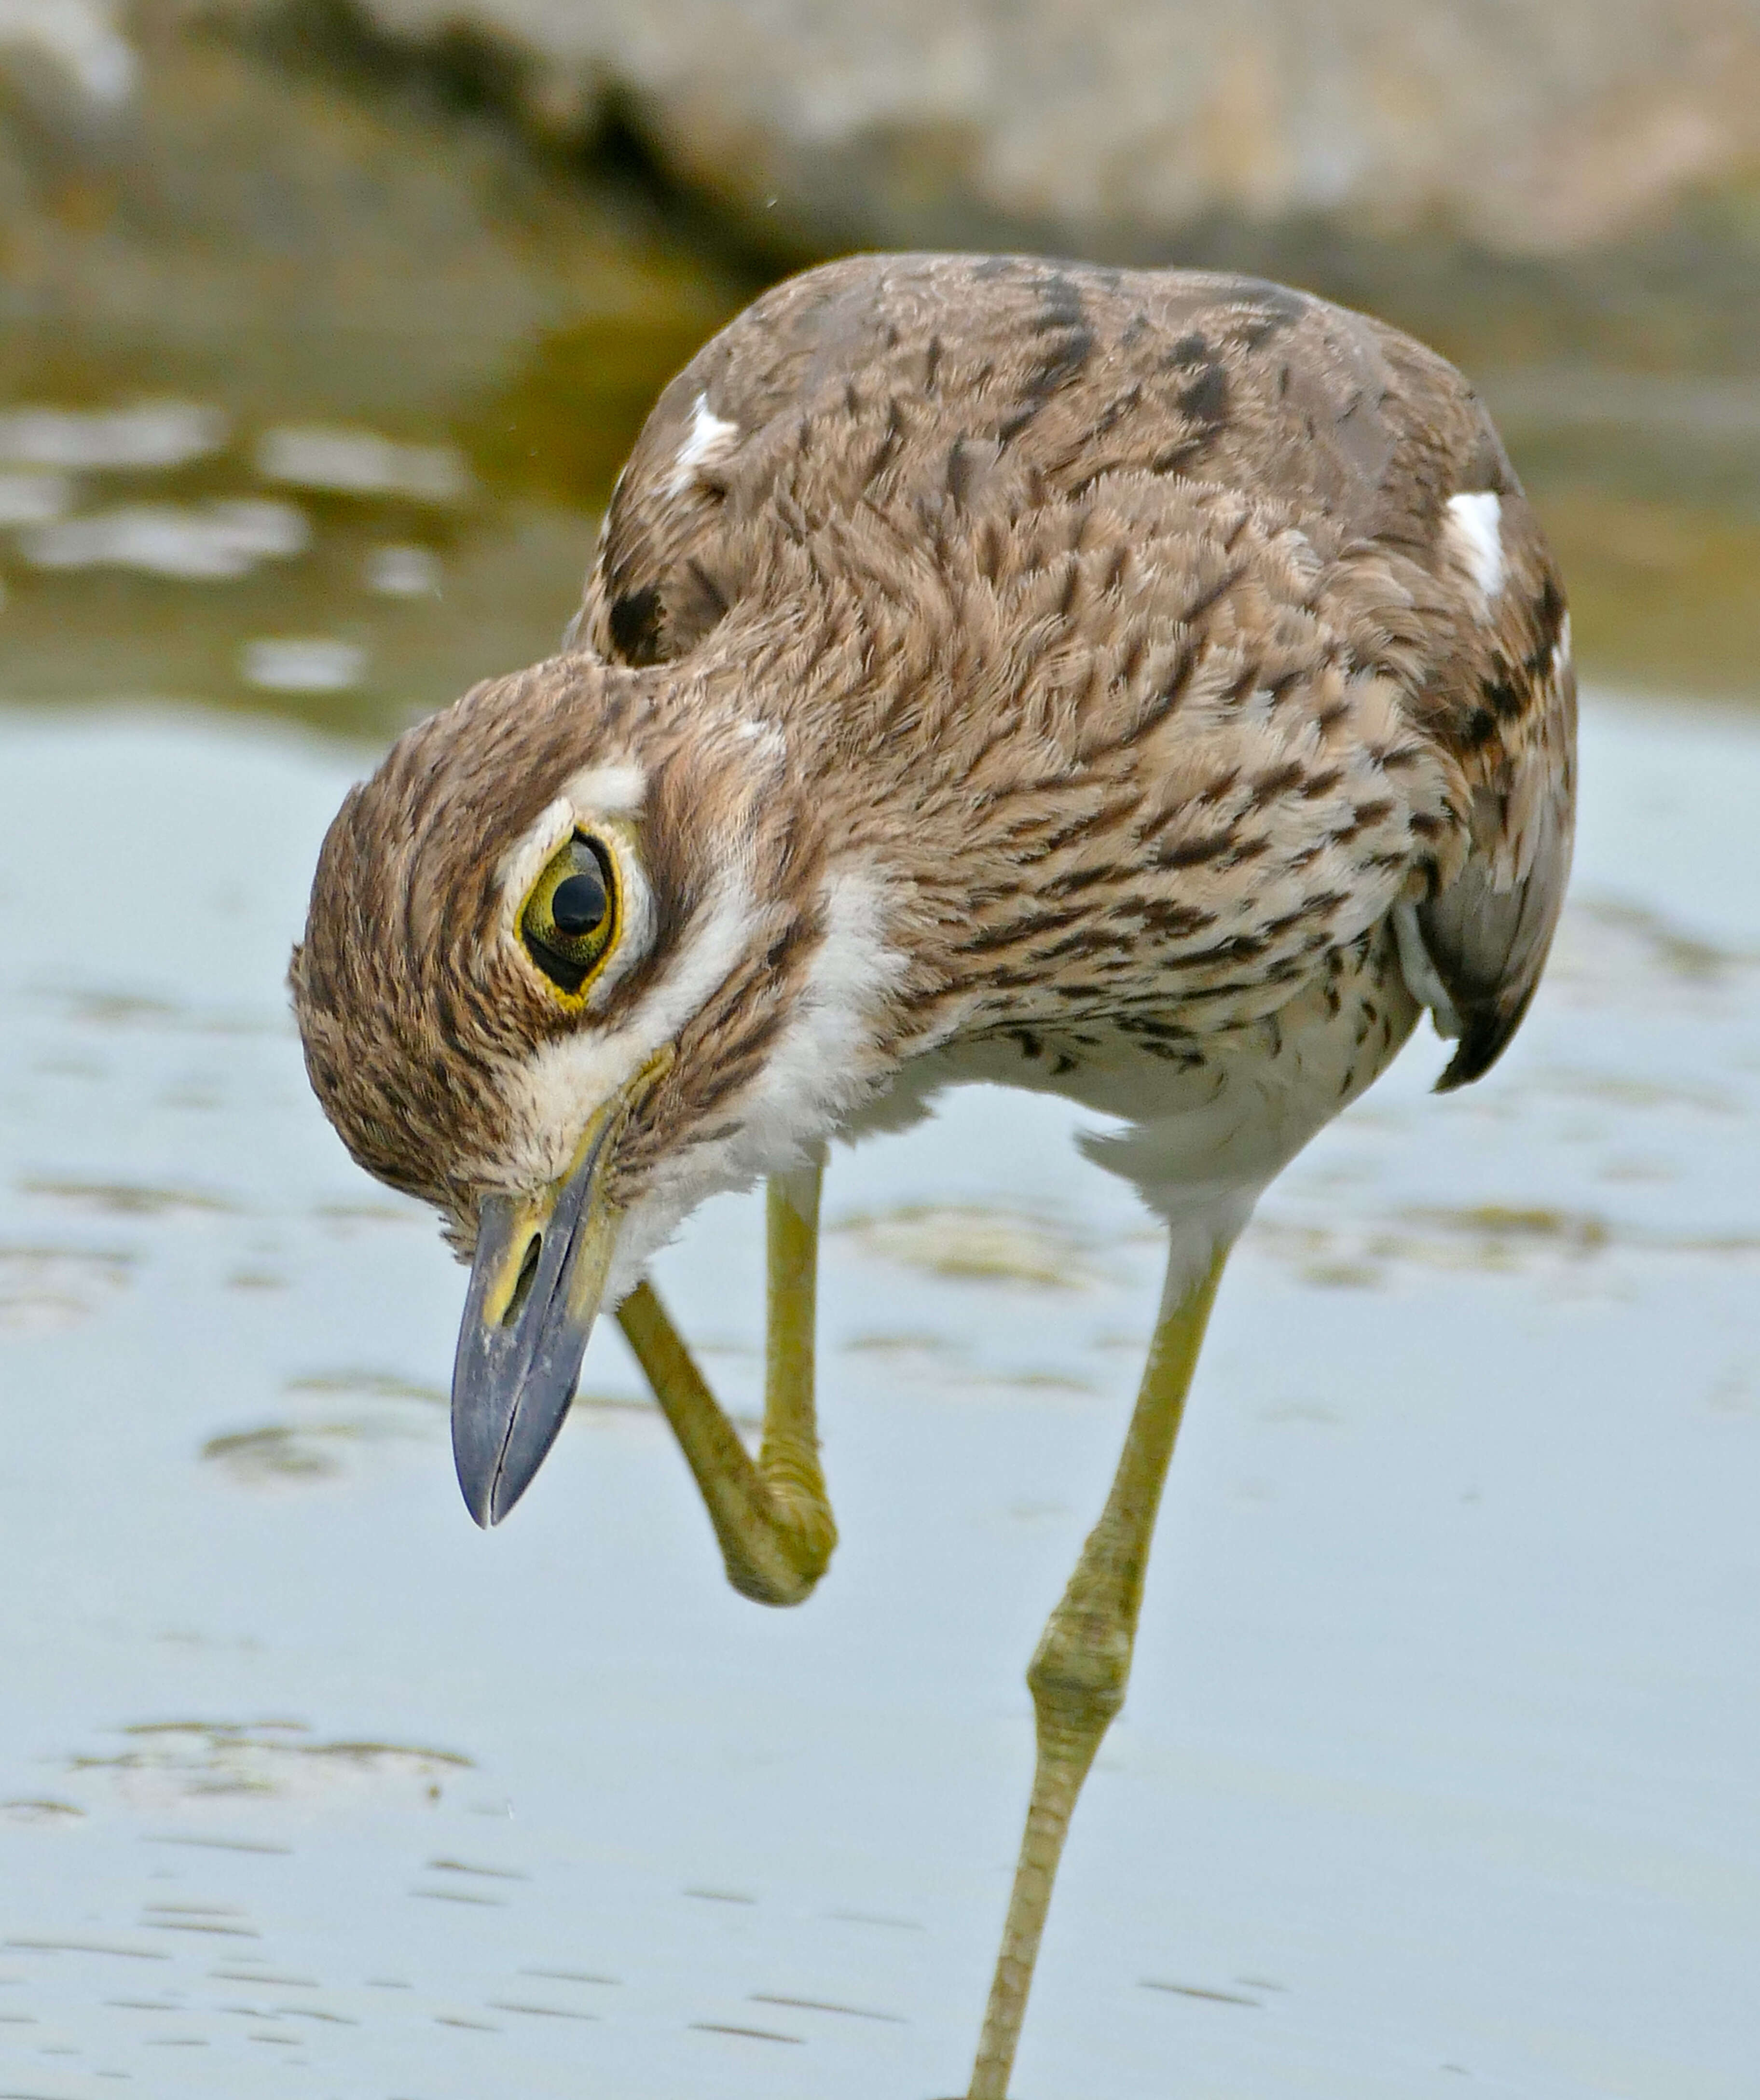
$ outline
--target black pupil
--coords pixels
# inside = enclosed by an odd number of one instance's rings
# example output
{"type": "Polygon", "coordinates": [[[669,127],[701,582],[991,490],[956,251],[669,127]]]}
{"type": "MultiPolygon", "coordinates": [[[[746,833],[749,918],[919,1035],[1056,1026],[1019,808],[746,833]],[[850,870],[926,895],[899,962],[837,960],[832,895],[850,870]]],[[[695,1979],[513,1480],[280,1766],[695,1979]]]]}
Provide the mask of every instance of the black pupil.
{"type": "Polygon", "coordinates": [[[604,919],[607,901],[603,881],[596,872],[576,871],[558,885],[551,898],[550,914],[554,928],[564,936],[576,938],[592,933],[604,919]]]}

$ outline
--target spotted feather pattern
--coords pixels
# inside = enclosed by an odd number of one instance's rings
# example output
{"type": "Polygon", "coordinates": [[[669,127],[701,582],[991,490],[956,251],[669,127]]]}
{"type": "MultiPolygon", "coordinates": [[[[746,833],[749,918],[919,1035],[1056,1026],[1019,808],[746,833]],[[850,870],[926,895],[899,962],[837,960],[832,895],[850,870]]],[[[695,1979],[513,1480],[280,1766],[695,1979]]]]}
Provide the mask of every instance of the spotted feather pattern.
{"type": "Polygon", "coordinates": [[[856,783],[906,772],[917,785],[913,825],[948,832],[921,900],[925,922],[973,921],[924,946],[918,999],[966,996],[963,1026],[1006,1007],[1010,1019],[1154,1013],[1205,1033],[1272,1008],[1317,958],[1345,948],[1401,898],[1418,897],[1431,955],[1465,1026],[1445,1085],[1478,1076],[1502,1049],[1538,981],[1568,873],[1573,792],[1574,691],[1562,590],[1502,443],[1473,393],[1445,361],[1382,324],[1280,286],[1202,273],[1120,271],[1016,258],[858,258],[779,287],[717,338],[667,390],[635,450],[611,511],[578,626],[592,646],[637,663],[690,658],[721,628],[815,627],[835,677],[805,682],[788,715],[805,747],[861,752],[856,783]],[[1451,497],[1491,496],[1505,581],[1489,605],[1449,522],[1451,497]],[[699,405],[739,435],[678,489],[673,465],[699,405]]]}
{"type": "Polygon", "coordinates": [[[332,827],[293,984],[312,1079],[346,1141],[372,1171],[441,1203],[467,1238],[476,1189],[543,1175],[567,1129],[532,1129],[531,1061],[577,1038],[633,1042],[716,924],[728,952],[668,1037],[677,1053],[620,1149],[618,1200],[673,1178],[674,1216],[696,1195],[771,1167],[742,1136],[828,982],[841,982],[827,900],[839,885],[874,902],[861,1014],[838,1070],[776,1140],[776,1158],[932,1070],[1025,1079],[1164,1120],[1232,1088],[1244,1106],[1211,1148],[1260,1181],[1386,1063],[1417,1016],[1392,929],[1406,908],[1461,1035],[1445,1086],[1483,1073],[1516,1028],[1542,968],[1568,871],[1573,788],[1574,693],[1564,596],[1534,519],[1484,408],[1450,366],[1394,330],[1299,293],[1241,277],[1114,271],[1017,258],[855,258],[777,287],[708,345],[662,395],[623,474],[565,652],[474,694],[404,737],[332,827]],[[650,934],[584,1018],[562,1012],[518,952],[496,870],[572,776],[607,765],[638,776],[650,934]]]}

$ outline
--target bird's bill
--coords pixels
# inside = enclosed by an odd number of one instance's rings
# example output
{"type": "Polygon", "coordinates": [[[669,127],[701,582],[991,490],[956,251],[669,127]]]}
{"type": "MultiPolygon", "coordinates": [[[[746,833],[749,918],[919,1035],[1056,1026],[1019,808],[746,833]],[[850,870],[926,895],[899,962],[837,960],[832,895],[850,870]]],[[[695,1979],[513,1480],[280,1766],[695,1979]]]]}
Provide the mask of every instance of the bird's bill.
{"type": "Polygon", "coordinates": [[[631,1111],[659,1075],[655,1061],[621,1088],[589,1123],[568,1171],[558,1181],[531,1196],[486,1195],[480,1201],[476,1251],[452,1376],[452,1423],[455,1464],[465,1503],[476,1522],[486,1528],[502,1520],[531,1484],[566,1419],[615,1247],[618,1220],[604,1199],[606,1169],[631,1111]]]}

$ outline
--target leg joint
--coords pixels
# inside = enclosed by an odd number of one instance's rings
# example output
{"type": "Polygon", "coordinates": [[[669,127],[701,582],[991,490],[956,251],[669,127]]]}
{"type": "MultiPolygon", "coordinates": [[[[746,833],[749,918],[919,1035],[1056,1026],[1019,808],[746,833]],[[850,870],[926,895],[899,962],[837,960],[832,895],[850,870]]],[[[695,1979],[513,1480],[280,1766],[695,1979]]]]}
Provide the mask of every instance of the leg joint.
{"type": "Polygon", "coordinates": [[[1134,1638],[1132,1628],[1101,1614],[1070,1611],[1065,1604],[1053,1612],[1029,1667],[1026,1679],[1037,1711],[1043,1718],[1104,1728],[1123,1707],[1131,1668],[1134,1638]]]}
{"type": "Polygon", "coordinates": [[[838,1539],[836,1524],[823,1492],[791,1492],[779,1482],[766,1482],[756,1519],[739,1526],[717,1521],[717,1528],[729,1582],[737,1592],[755,1602],[777,1607],[796,1606],[809,1596],[828,1566],[838,1539]]]}
{"type": "Polygon", "coordinates": [[[753,1602],[774,1608],[790,1608],[804,1603],[813,1592],[823,1570],[822,1567],[805,1570],[775,1562],[761,1567],[745,1559],[723,1553],[728,1582],[737,1593],[753,1602]]]}

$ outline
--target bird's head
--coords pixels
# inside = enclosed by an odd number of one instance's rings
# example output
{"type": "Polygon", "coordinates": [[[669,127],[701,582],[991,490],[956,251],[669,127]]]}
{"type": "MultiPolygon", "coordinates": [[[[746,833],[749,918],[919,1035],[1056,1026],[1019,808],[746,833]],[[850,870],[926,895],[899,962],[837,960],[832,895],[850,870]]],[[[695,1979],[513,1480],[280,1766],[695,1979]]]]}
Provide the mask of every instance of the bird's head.
{"type": "Polygon", "coordinates": [[[647,1258],[704,1197],[797,1165],[885,1075],[880,1017],[895,977],[877,865],[814,800],[775,724],[730,708],[664,668],[626,671],[576,655],[486,686],[405,735],[338,812],[324,842],[290,982],[309,1074],[323,1107],[356,1160],[378,1178],[434,1203],[473,1271],[454,1374],[453,1445],[467,1503],[481,1524],[505,1515],[534,1475],[564,1419],[594,1316],[633,1287],[647,1258]]]}

